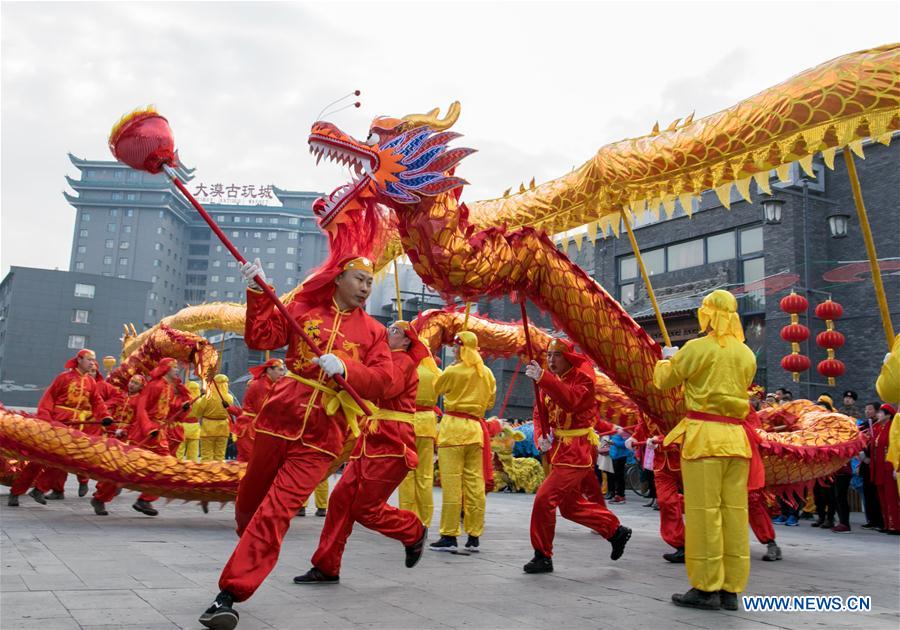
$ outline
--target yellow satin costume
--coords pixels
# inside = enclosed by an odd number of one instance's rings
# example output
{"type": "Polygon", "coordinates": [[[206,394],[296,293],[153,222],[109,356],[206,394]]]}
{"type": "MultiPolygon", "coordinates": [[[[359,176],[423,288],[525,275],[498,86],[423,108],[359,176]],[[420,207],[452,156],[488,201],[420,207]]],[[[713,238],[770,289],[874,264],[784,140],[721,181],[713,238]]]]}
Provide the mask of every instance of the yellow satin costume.
{"type": "Polygon", "coordinates": [[[230,429],[229,417],[223,401],[229,405],[233,405],[234,399],[228,389],[228,376],[221,374],[217,374],[197,410],[200,421],[200,454],[202,462],[224,460],[230,429]]]}
{"type": "Polygon", "coordinates": [[[686,417],[665,437],[664,445],[681,444],[681,465],[684,487],[686,540],[685,549],[687,574],[692,587],[705,592],[725,591],[736,593],[744,591],[749,575],[748,498],[748,478],[751,450],[744,428],[739,423],[749,412],[749,389],[756,372],[756,356],[745,344],[735,297],[727,291],[716,290],[705,297],[698,312],[701,331],[708,331],[707,336],[690,341],[670,359],[658,361],[654,371],[654,385],[662,390],[684,385],[686,411],[721,417],[722,421],[686,417]]]}
{"type": "MultiPolygon", "coordinates": [[[[884,401],[891,404],[900,410],[900,335],[896,335],[890,355],[882,367],[876,383],[876,390],[880,398],[884,401]]],[[[893,419],[888,439],[888,448],[886,459],[892,464],[895,471],[900,471],[900,412],[893,419]]],[[[896,480],[900,492],[900,473],[896,480]]]]}
{"type": "Polygon", "coordinates": [[[181,422],[184,434],[184,438],[177,448],[176,455],[179,459],[184,459],[190,461],[198,461],[200,450],[200,426],[199,421],[200,417],[199,413],[202,402],[200,384],[194,381],[187,381],[186,387],[190,393],[192,404],[191,408],[187,415],[194,420],[191,422],[181,422]]]}

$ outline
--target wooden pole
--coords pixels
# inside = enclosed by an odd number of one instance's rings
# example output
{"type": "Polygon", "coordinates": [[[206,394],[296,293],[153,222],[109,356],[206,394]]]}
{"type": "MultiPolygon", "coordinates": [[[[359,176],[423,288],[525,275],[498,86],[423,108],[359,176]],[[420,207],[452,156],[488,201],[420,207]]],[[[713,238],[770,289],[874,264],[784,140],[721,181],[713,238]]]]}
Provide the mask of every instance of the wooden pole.
{"type": "Polygon", "coordinates": [[[626,208],[620,212],[624,224],[644,282],[648,292],[648,296],[650,300],[654,310],[659,328],[664,340],[664,345],[668,346],[672,345],[651,282],[630,223],[629,212],[626,208]]]}

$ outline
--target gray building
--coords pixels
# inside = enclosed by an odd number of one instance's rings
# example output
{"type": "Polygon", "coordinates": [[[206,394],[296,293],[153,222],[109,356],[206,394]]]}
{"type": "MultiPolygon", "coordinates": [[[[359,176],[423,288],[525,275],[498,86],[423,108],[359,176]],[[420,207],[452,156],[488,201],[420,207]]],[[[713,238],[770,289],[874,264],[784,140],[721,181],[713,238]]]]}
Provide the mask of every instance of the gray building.
{"type": "MultiPolygon", "coordinates": [[[[829,392],[840,405],[840,394],[849,388],[858,392],[861,403],[875,399],[874,383],[887,348],[843,156],[838,153],[831,171],[818,159],[813,164],[815,178],[805,177],[797,164],[792,167],[787,183],[771,175],[772,197],[751,186],[751,203],[733,191],[729,211],[710,190],[696,203],[690,218],[678,205],[672,217],[648,215],[640,218],[634,229],[673,343],[680,345],[697,335],[696,310],[703,296],[714,288],[726,288],[738,295],[747,341],[758,358],[757,382],[772,390],[784,385],[798,397],[813,397],[829,392]],[[781,358],[790,352],[790,344],[782,340],[779,333],[790,317],[779,309],[779,301],[792,290],[809,297],[809,317],[801,315],[800,322],[812,329],[809,341],[801,346],[801,352],[811,358],[812,366],[796,384],[780,365],[781,358]],[[846,336],[846,343],[835,355],[847,365],[846,373],[831,387],[815,369],[826,356],[826,351],[815,344],[815,337],[826,325],[814,316],[815,305],[830,297],[844,306],[844,315],[834,326],[846,336]],[[762,202],[773,198],[781,211],[779,221],[766,222],[762,202]],[[846,233],[832,236],[832,226],[839,228],[846,225],[846,233]]],[[[865,160],[855,159],[872,230],[895,331],[900,333],[900,147],[895,141],[890,147],[871,142],[865,146],[865,160]]],[[[573,243],[568,245],[568,255],[606,288],[655,339],[662,339],[627,237],[619,238],[608,237],[593,244],[586,240],[579,252],[573,243]]],[[[531,385],[520,375],[510,396],[507,417],[530,417],[531,385]]],[[[480,311],[500,320],[519,320],[519,307],[503,299],[483,302],[480,311]]],[[[516,367],[513,360],[493,363],[498,382],[498,409],[516,367]]],[[[529,312],[537,324],[552,328],[547,317],[530,308],[529,312]]]]}
{"type": "MultiPolygon", "coordinates": [[[[65,178],[77,194],[63,193],[77,211],[70,265],[72,271],[151,282],[142,316],[134,322],[136,326],[150,326],[188,304],[216,301],[243,301],[244,293],[237,264],[196,212],[165,176],[134,170],[118,162],[83,160],[70,154],[70,160],[80,173],[80,179],[65,178]]],[[[193,182],[195,170],[179,167],[179,175],[247,259],[261,258],[267,275],[280,293],[294,286],[327,255],[327,239],[317,227],[311,204],[321,193],[283,190],[271,185],[206,184],[193,182]]]]}
{"type": "Polygon", "coordinates": [[[35,407],[43,391],[62,370],[65,362],[83,348],[93,349],[99,358],[106,355],[120,357],[122,324],[140,319],[151,283],[78,272],[55,271],[13,266],[0,285],[0,400],[7,406],[35,407]]]}

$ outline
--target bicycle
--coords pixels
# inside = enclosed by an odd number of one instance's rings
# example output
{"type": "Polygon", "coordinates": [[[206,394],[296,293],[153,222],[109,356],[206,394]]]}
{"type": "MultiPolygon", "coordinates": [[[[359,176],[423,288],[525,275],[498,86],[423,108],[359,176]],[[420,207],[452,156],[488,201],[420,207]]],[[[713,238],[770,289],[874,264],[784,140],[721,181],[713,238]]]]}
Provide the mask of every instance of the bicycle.
{"type": "Polygon", "coordinates": [[[648,483],[642,481],[642,468],[640,464],[636,463],[632,463],[627,465],[625,473],[625,482],[626,488],[630,489],[639,496],[644,497],[649,497],[651,493],[650,488],[648,483]]]}

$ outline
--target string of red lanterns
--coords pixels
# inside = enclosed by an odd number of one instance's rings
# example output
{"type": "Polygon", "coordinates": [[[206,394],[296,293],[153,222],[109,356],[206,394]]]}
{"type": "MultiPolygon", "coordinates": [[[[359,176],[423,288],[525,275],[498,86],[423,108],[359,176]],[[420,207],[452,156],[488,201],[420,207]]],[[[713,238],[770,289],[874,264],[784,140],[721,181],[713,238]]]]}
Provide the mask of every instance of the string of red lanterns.
{"type": "Polygon", "coordinates": [[[834,320],[839,319],[843,314],[843,307],[830,299],[817,305],[815,311],[816,317],[825,321],[827,329],[816,336],[816,344],[827,350],[827,358],[818,364],[817,370],[821,376],[827,377],[829,386],[835,385],[835,378],[843,375],[845,371],[845,363],[835,358],[835,349],[842,347],[846,341],[844,335],[834,329],[834,320]]]}
{"type": "Polygon", "coordinates": [[[799,314],[807,311],[809,304],[806,298],[793,292],[780,300],[780,307],[783,312],[790,314],[792,323],[783,327],[780,334],[783,339],[791,344],[791,354],[784,356],[781,361],[782,368],[791,373],[793,382],[799,382],[800,373],[809,369],[811,365],[810,358],[800,353],[800,343],[808,339],[810,332],[807,327],[799,323],[799,314]]]}

